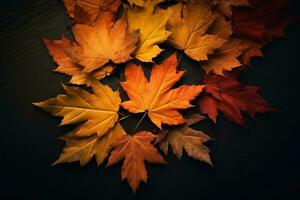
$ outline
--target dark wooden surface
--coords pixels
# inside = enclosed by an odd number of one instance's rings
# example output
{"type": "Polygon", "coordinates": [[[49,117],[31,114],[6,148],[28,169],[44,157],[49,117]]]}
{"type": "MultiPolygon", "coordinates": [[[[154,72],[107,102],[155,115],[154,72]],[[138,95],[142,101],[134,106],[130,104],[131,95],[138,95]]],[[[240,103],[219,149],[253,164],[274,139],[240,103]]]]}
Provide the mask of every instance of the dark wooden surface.
{"type": "MultiPolygon", "coordinates": [[[[299,24],[287,30],[286,38],[277,40],[264,48],[265,58],[255,59],[251,67],[242,77],[243,82],[260,86],[264,97],[281,112],[259,115],[255,121],[246,116],[248,128],[244,129],[228,122],[223,117],[219,117],[219,124],[215,126],[208,120],[194,128],[206,132],[217,140],[208,144],[212,152],[213,168],[184,156],[182,163],[171,154],[165,158],[170,163],[166,166],[147,165],[149,176],[148,185],[142,185],[134,197],[127,184],[120,181],[120,165],[109,168],[97,168],[94,161],[84,167],[80,167],[78,163],[61,165],[50,167],[58,157],[63,145],[56,137],[66,132],[69,128],[57,127],[59,120],[32,106],[31,103],[53,97],[62,92],[61,82],[67,82],[68,77],[50,72],[56,67],[41,42],[40,37],[59,38],[63,34],[71,38],[70,29],[72,22],[67,16],[60,0],[0,0],[0,100],[0,199],[148,199],[288,199],[300,199],[300,162],[299,155],[300,151],[299,114],[299,72],[300,28],[299,24]]],[[[181,83],[199,83],[201,76],[198,64],[184,57],[180,68],[188,71],[181,83]]],[[[117,89],[116,76],[103,81],[117,89]]],[[[128,131],[132,128],[137,119],[129,121],[123,123],[128,131]]],[[[300,2],[295,0],[293,6],[294,12],[300,14],[300,2]]],[[[149,128],[144,124],[141,129],[149,128]]],[[[149,65],[144,68],[149,71],[149,65]]]]}

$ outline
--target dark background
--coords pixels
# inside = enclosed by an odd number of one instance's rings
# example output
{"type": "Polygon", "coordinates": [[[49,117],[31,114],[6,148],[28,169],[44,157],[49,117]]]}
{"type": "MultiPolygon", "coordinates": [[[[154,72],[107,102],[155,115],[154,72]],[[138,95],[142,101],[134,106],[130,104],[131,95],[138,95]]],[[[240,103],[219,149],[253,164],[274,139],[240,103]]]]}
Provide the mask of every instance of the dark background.
{"type": "MultiPolygon", "coordinates": [[[[63,92],[60,82],[67,82],[68,77],[50,72],[56,67],[39,38],[45,37],[50,38],[60,38],[63,33],[70,37],[71,20],[67,16],[60,0],[0,0],[0,9],[0,134],[0,199],[128,199],[268,199],[300,199],[300,154],[299,115],[299,72],[300,28],[299,24],[288,29],[284,39],[277,40],[264,48],[265,58],[254,59],[252,66],[242,77],[243,82],[261,86],[262,95],[280,112],[257,116],[255,121],[246,116],[248,128],[244,129],[226,121],[223,117],[219,117],[219,124],[215,126],[208,120],[193,128],[204,131],[217,140],[208,144],[214,164],[213,168],[189,158],[185,155],[182,162],[176,159],[172,153],[165,157],[169,164],[167,166],[147,165],[149,175],[148,184],[142,184],[135,197],[126,182],[120,181],[120,172],[121,164],[108,168],[97,168],[94,161],[81,168],[78,163],[50,166],[58,157],[64,144],[55,138],[66,132],[67,128],[57,127],[59,120],[32,106],[31,102],[44,100],[63,92]]],[[[181,67],[188,71],[182,83],[199,83],[201,75],[198,65],[184,57],[181,67]]],[[[300,15],[300,1],[293,0],[293,13],[300,15]]],[[[112,83],[117,80],[114,76],[103,82],[112,83]]],[[[133,126],[127,120],[124,125],[133,126]]],[[[117,84],[112,84],[115,89],[117,84]]]]}

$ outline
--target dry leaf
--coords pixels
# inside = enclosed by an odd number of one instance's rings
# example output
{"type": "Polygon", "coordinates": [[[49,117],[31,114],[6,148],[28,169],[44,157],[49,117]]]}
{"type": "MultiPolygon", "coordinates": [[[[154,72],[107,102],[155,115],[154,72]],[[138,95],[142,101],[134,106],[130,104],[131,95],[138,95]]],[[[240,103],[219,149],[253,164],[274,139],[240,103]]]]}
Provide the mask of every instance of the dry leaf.
{"type": "Polygon", "coordinates": [[[86,164],[95,156],[96,161],[98,166],[103,163],[105,159],[109,154],[111,150],[111,145],[120,138],[126,134],[121,125],[118,123],[102,137],[98,137],[95,135],[88,137],[79,138],[72,133],[64,136],[60,138],[66,143],[62,153],[59,158],[54,164],[65,163],[69,163],[79,161],[81,166],[86,164]]]}
{"type": "Polygon", "coordinates": [[[135,44],[137,43],[138,39],[138,33],[134,32],[128,33],[127,28],[127,22],[125,14],[119,19],[115,22],[115,14],[109,11],[101,13],[101,17],[99,17],[92,25],[82,24],[76,24],[73,29],[73,32],[76,40],[82,49],[82,53],[79,58],[79,62],[84,68],[83,72],[89,73],[104,66],[106,64],[110,62],[117,63],[123,63],[131,59],[130,53],[133,53],[136,48],[135,44]]]}
{"type": "Polygon", "coordinates": [[[122,3],[121,0],[63,0],[65,6],[67,10],[68,15],[75,20],[76,23],[87,23],[85,24],[91,23],[95,20],[96,20],[100,13],[104,11],[110,11],[114,13],[116,13],[121,3],[122,3]]]}
{"type": "Polygon", "coordinates": [[[129,29],[131,31],[139,30],[140,34],[139,39],[135,53],[134,53],[136,58],[143,62],[153,62],[152,59],[158,55],[162,50],[158,45],[166,40],[172,32],[167,31],[166,28],[167,22],[171,15],[172,12],[158,8],[154,9],[155,3],[154,1],[147,1],[144,6],[144,8],[135,6],[131,7],[127,10],[127,13],[129,29]]]}
{"type": "Polygon", "coordinates": [[[232,14],[232,6],[250,6],[250,4],[248,0],[213,0],[213,4],[219,6],[220,10],[223,14],[227,16],[231,16],[232,14]]]}
{"type": "Polygon", "coordinates": [[[38,103],[35,103],[35,105],[42,108],[53,115],[63,117],[61,125],[66,125],[70,124],[83,123],[74,131],[74,135],[82,137],[90,136],[95,134],[99,137],[106,134],[110,129],[114,126],[118,119],[118,113],[119,107],[121,100],[119,96],[119,91],[114,92],[107,86],[103,85],[97,81],[94,80],[91,85],[93,90],[94,94],[91,94],[86,91],[81,89],[77,87],[63,86],[67,94],[59,95],[55,98],[50,99],[46,101],[38,103]]]}
{"type": "Polygon", "coordinates": [[[215,49],[219,48],[227,41],[222,38],[207,33],[209,29],[217,18],[217,15],[213,14],[211,10],[211,5],[208,1],[204,0],[202,1],[198,1],[195,3],[189,3],[186,5],[178,4],[174,6],[169,7],[168,9],[174,12],[168,24],[168,28],[172,33],[168,40],[171,45],[176,48],[185,52],[185,54],[195,60],[199,61],[208,60],[207,56],[213,53],[215,49]]]}
{"type": "Polygon", "coordinates": [[[202,66],[206,72],[206,73],[213,72],[216,74],[223,75],[224,70],[225,71],[230,71],[233,69],[242,65],[239,60],[238,57],[244,53],[244,52],[250,48],[248,44],[241,40],[235,39],[231,39],[223,45],[223,46],[219,48],[210,56],[209,57],[208,61],[202,63],[202,66]]]}
{"type": "Polygon", "coordinates": [[[64,37],[60,40],[54,40],[42,39],[47,48],[50,54],[53,58],[55,62],[59,65],[54,71],[68,75],[73,77],[72,78],[69,83],[80,85],[84,84],[90,86],[91,84],[91,80],[94,79],[100,80],[107,76],[111,74],[113,70],[113,65],[106,65],[103,67],[90,73],[83,72],[83,67],[77,63],[79,62],[78,57],[81,53],[81,49],[76,43],[72,42],[64,37]]]}
{"type": "Polygon", "coordinates": [[[145,166],[145,160],[149,163],[164,164],[165,162],[155,147],[151,143],[155,138],[156,136],[149,132],[143,131],[137,133],[133,136],[128,135],[123,137],[119,140],[113,144],[113,150],[111,154],[107,165],[110,166],[115,164],[119,162],[124,159],[124,162],[122,168],[121,177],[122,175],[122,180],[127,179],[128,182],[134,193],[139,186],[141,181],[147,183],[147,172],[145,166]]]}
{"type": "Polygon", "coordinates": [[[176,125],[184,123],[184,120],[182,116],[177,110],[185,109],[191,107],[190,101],[196,98],[202,90],[204,86],[196,86],[194,85],[190,86],[184,85],[175,89],[171,89],[178,80],[183,76],[184,72],[176,72],[177,60],[175,53],[159,65],[155,64],[152,69],[151,74],[150,81],[148,81],[143,72],[142,67],[132,64],[128,65],[125,70],[126,81],[121,83],[121,85],[126,92],[130,99],[130,100],[122,103],[122,106],[130,112],[135,113],[147,112],[148,115],[153,123],[160,128],[162,123],[170,125],[176,125]]]}
{"type": "Polygon", "coordinates": [[[290,11],[290,7],[288,1],[284,0],[249,0],[252,6],[249,8],[237,8],[233,9],[233,13],[232,18],[233,24],[234,36],[245,40],[254,46],[250,48],[250,50],[246,52],[243,59],[245,64],[249,64],[250,58],[254,56],[261,56],[262,54],[260,49],[267,43],[272,41],[276,38],[283,37],[285,28],[294,23],[295,19],[291,16],[290,11]]]}
{"type": "Polygon", "coordinates": [[[177,158],[181,160],[182,159],[183,149],[187,152],[188,156],[193,158],[207,163],[211,165],[212,165],[211,158],[210,160],[209,149],[202,143],[204,143],[210,140],[210,137],[202,132],[201,131],[197,131],[192,129],[187,126],[183,126],[181,127],[175,128],[170,130],[164,140],[160,143],[160,147],[167,156],[168,152],[168,146],[171,145],[173,151],[177,158]]]}
{"type": "Polygon", "coordinates": [[[165,0],[129,0],[127,1],[131,4],[129,5],[133,5],[133,4],[141,7],[145,7],[147,3],[148,4],[150,2],[154,3],[152,4],[157,4],[164,1],[165,0]]]}
{"type": "Polygon", "coordinates": [[[199,103],[201,112],[207,114],[216,124],[217,115],[219,109],[228,120],[236,123],[240,125],[245,127],[245,124],[242,112],[247,112],[253,119],[257,113],[262,113],[269,112],[274,110],[259,94],[259,87],[245,85],[239,82],[237,78],[237,73],[227,73],[223,76],[217,75],[209,75],[205,78],[204,82],[205,86],[205,92],[202,96],[199,103]]]}
{"type": "Polygon", "coordinates": [[[202,61],[202,66],[207,73],[212,72],[222,75],[224,71],[229,71],[233,69],[242,65],[239,60],[238,57],[243,53],[249,48],[250,44],[244,42],[244,41],[232,38],[230,38],[233,32],[232,33],[231,21],[226,21],[223,17],[219,16],[215,21],[211,27],[208,32],[210,34],[215,35],[224,39],[227,40],[220,48],[216,49],[214,53],[209,56],[207,61],[202,61]]]}
{"type": "Polygon", "coordinates": [[[185,121],[185,123],[187,126],[196,124],[197,123],[204,120],[205,118],[206,120],[206,117],[202,115],[194,113],[193,114],[187,115],[184,117],[185,121]]]}

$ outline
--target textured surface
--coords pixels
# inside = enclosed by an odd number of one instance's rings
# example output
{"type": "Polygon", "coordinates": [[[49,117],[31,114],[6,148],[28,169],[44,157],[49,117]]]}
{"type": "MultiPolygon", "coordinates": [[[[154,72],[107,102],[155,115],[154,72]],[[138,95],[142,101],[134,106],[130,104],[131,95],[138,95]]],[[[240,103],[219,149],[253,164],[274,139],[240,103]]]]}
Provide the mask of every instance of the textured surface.
{"type": "MultiPolygon", "coordinates": [[[[55,138],[71,129],[57,127],[59,120],[51,117],[46,113],[32,106],[30,102],[36,102],[55,96],[63,91],[60,82],[67,82],[68,77],[50,72],[57,67],[52,61],[41,41],[41,37],[60,38],[62,34],[70,36],[71,20],[66,16],[61,0],[0,0],[0,89],[1,93],[0,102],[1,109],[0,144],[0,156],[1,160],[0,171],[1,182],[0,193],[0,199],[71,199],[121,199],[134,199],[130,190],[128,184],[119,181],[121,164],[110,168],[95,168],[97,163],[93,162],[82,168],[77,164],[69,164],[50,167],[58,157],[63,144],[55,138]]],[[[170,163],[166,166],[148,166],[149,178],[147,187],[142,186],[134,198],[137,199],[277,199],[293,199],[286,196],[300,196],[299,123],[299,94],[299,76],[300,24],[287,30],[287,35],[285,39],[278,40],[264,48],[265,58],[255,60],[250,70],[241,77],[243,82],[262,86],[262,94],[274,107],[279,108],[281,112],[258,116],[257,120],[253,121],[246,117],[248,129],[243,129],[226,121],[221,117],[219,126],[213,126],[212,122],[206,121],[200,125],[192,127],[198,130],[202,129],[218,141],[207,144],[211,150],[214,168],[189,158],[185,154],[183,158],[184,162],[178,161],[174,155],[169,155],[166,160],[170,163]]],[[[185,57],[181,63],[181,68],[187,71],[182,81],[189,84],[198,83],[197,79],[201,74],[196,63],[185,57]]],[[[294,0],[294,11],[300,15],[300,1],[294,0]]],[[[110,82],[114,89],[117,89],[116,78],[112,77],[103,82],[110,82]]],[[[137,122],[132,122],[124,121],[130,132],[137,122]]],[[[150,70],[146,65],[145,70],[150,70]]]]}

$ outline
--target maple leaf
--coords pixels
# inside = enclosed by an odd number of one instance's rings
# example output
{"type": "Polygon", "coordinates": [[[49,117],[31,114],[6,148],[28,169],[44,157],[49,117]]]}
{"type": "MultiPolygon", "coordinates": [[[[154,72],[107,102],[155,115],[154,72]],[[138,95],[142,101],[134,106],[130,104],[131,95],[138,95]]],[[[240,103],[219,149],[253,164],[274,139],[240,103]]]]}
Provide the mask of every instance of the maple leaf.
{"type": "MultiPolygon", "coordinates": [[[[184,125],[187,126],[193,125],[207,118],[203,115],[198,114],[194,113],[193,114],[189,114],[184,116],[184,125]]],[[[162,143],[161,142],[165,139],[168,134],[170,130],[169,129],[171,128],[166,128],[162,129],[157,132],[156,131],[157,136],[155,141],[154,144],[162,143]]]]}
{"type": "Polygon", "coordinates": [[[211,158],[210,160],[209,149],[202,143],[204,143],[210,140],[210,137],[202,132],[201,131],[197,131],[192,129],[187,126],[182,126],[180,127],[174,128],[169,131],[166,136],[164,140],[160,143],[160,147],[167,156],[168,152],[168,149],[170,144],[172,148],[174,153],[177,157],[177,158],[181,160],[182,159],[183,149],[187,152],[188,156],[193,158],[207,163],[211,165],[212,165],[211,158]]]}
{"type": "Polygon", "coordinates": [[[155,5],[164,1],[165,0],[128,0],[129,4],[132,5],[133,5],[133,4],[141,7],[145,7],[149,2],[151,2],[155,5]]]}
{"type": "Polygon", "coordinates": [[[93,90],[94,94],[90,94],[90,93],[84,90],[77,87],[73,87],[62,85],[67,93],[63,95],[59,95],[55,98],[50,99],[46,101],[33,104],[42,108],[53,115],[63,117],[61,125],[75,124],[81,122],[85,122],[74,131],[74,135],[83,137],[84,136],[90,136],[96,133],[98,137],[104,135],[114,126],[118,119],[118,114],[119,106],[121,102],[119,95],[119,91],[114,92],[107,86],[103,85],[97,81],[94,80],[91,85],[93,90]]]}
{"type": "Polygon", "coordinates": [[[233,9],[233,13],[232,17],[233,25],[234,36],[245,40],[252,43],[254,47],[243,56],[243,60],[249,63],[250,58],[254,56],[261,56],[262,54],[260,50],[266,43],[270,42],[276,38],[283,37],[285,28],[290,25],[295,21],[291,15],[290,16],[290,11],[288,1],[284,0],[249,0],[252,6],[248,8],[237,8],[233,9]]]}
{"type": "Polygon", "coordinates": [[[231,39],[215,51],[213,55],[209,56],[209,57],[208,61],[202,63],[202,66],[206,72],[207,73],[211,72],[212,71],[216,74],[223,75],[224,70],[226,71],[230,71],[233,69],[242,65],[238,58],[241,55],[247,50],[251,47],[248,45],[241,40],[235,39],[231,39]]]}
{"type": "Polygon", "coordinates": [[[98,137],[94,135],[87,137],[78,138],[77,136],[72,133],[61,137],[60,139],[64,141],[67,144],[64,148],[62,153],[59,158],[54,164],[65,163],[69,163],[79,161],[81,166],[85,165],[91,160],[94,155],[98,166],[103,163],[104,159],[108,156],[111,150],[111,145],[120,138],[126,134],[121,125],[118,123],[102,137],[98,137]]]}
{"type": "Polygon", "coordinates": [[[132,32],[128,33],[127,28],[127,22],[125,14],[119,19],[115,22],[115,13],[108,11],[101,13],[101,17],[98,17],[96,21],[91,24],[76,24],[73,29],[73,32],[76,40],[82,49],[82,53],[79,58],[79,62],[84,68],[83,72],[89,73],[95,70],[100,68],[111,61],[112,62],[117,64],[119,63],[123,63],[131,59],[130,53],[133,53],[136,48],[135,44],[137,43],[139,34],[136,32],[132,32]]]}
{"type": "Polygon", "coordinates": [[[74,18],[75,22],[78,23],[92,23],[98,17],[100,12],[106,11],[110,11],[114,13],[116,13],[121,3],[122,3],[121,0],[63,0],[65,6],[68,14],[71,18],[74,18]]]}
{"type": "Polygon", "coordinates": [[[214,50],[222,46],[226,41],[224,39],[214,35],[208,34],[207,35],[207,31],[217,18],[217,15],[213,14],[211,10],[211,4],[207,1],[196,1],[196,3],[180,4],[167,8],[174,12],[168,24],[168,28],[172,33],[168,40],[169,44],[176,48],[185,52],[185,54],[195,60],[199,61],[208,60],[207,55],[208,55],[214,52],[214,50]]]}
{"type": "Polygon", "coordinates": [[[127,10],[127,14],[129,29],[131,31],[139,30],[140,35],[138,45],[137,43],[137,48],[135,52],[135,57],[141,61],[146,62],[153,62],[152,58],[156,57],[162,50],[158,45],[166,40],[172,32],[167,31],[166,28],[167,22],[171,15],[171,11],[165,10],[158,8],[154,9],[156,2],[152,1],[147,1],[144,6],[144,8],[139,7],[135,6],[131,7],[127,10]]]}
{"type": "Polygon", "coordinates": [[[261,50],[264,45],[260,43],[251,41],[249,40],[243,40],[243,42],[244,44],[249,46],[249,48],[244,51],[241,56],[242,63],[246,65],[249,65],[251,62],[251,58],[256,57],[263,57],[263,53],[262,50],[261,50]]]}
{"type": "Polygon", "coordinates": [[[81,52],[81,48],[76,43],[71,41],[64,37],[60,40],[54,40],[42,39],[47,48],[50,54],[53,58],[55,62],[59,65],[54,71],[57,72],[72,76],[70,83],[80,85],[86,84],[87,86],[91,86],[91,80],[94,79],[100,80],[107,76],[111,74],[113,70],[113,65],[107,65],[95,71],[88,73],[83,72],[83,67],[79,63],[78,56],[81,52]]]}
{"type": "Polygon", "coordinates": [[[160,128],[162,123],[170,125],[177,125],[185,122],[182,116],[177,110],[184,109],[191,107],[190,101],[196,98],[202,90],[204,86],[198,86],[194,85],[190,86],[184,85],[175,89],[171,89],[178,80],[183,76],[184,72],[176,72],[177,60],[176,54],[174,54],[159,65],[155,64],[153,67],[151,73],[150,80],[148,81],[143,72],[142,67],[132,64],[128,65],[125,70],[126,81],[121,83],[121,85],[126,92],[130,99],[130,100],[122,103],[122,107],[133,113],[139,113],[143,112],[147,113],[153,123],[160,128]]]}
{"type": "Polygon", "coordinates": [[[222,75],[224,70],[226,71],[230,71],[234,68],[238,67],[242,65],[239,60],[238,57],[244,53],[248,49],[252,46],[248,43],[245,43],[244,41],[236,39],[230,37],[232,33],[231,21],[226,21],[223,16],[218,16],[208,31],[209,34],[215,35],[224,39],[228,41],[223,44],[223,45],[215,50],[214,53],[208,56],[208,60],[202,62],[202,66],[207,73],[212,72],[222,75]]]}
{"type": "Polygon", "coordinates": [[[231,16],[232,14],[232,6],[250,6],[250,4],[248,0],[213,0],[213,4],[219,6],[220,10],[223,14],[227,16],[231,16]]]}
{"type": "Polygon", "coordinates": [[[111,153],[107,166],[113,165],[124,159],[124,162],[122,168],[121,177],[122,175],[122,180],[127,179],[128,182],[134,193],[139,186],[141,181],[147,183],[147,173],[144,162],[147,161],[148,163],[165,164],[164,160],[157,150],[151,143],[155,138],[156,136],[149,132],[142,131],[137,133],[133,136],[128,135],[123,137],[114,143],[112,146],[114,150],[111,153]]]}
{"type": "Polygon", "coordinates": [[[187,115],[184,117],[185,121],[185,125],[190,126],[188,125],[193,125],[199,122],[204,120],[206,117],[202,115],[198,114],[190,114],[188,115],[187,115]]]}
{"type": "Polygon", "coordinates": [[[200,99],[199,103],[201,112],[206,114],[216,123],[217,114],[219,109],[228,120],[245,127],[245,123],[241,112],[246,112],[253,118],[255,118],[256,113],[263,113],[273,111],[275,110],[259,95],[259,88],[255,86],[251,86],[245,85],[239,82],[237,78],[237,73],[227,73],[223,76],[217,75],[213,75],[209,74],[204,81],[205,87],[205,91],[200,99]]]}

